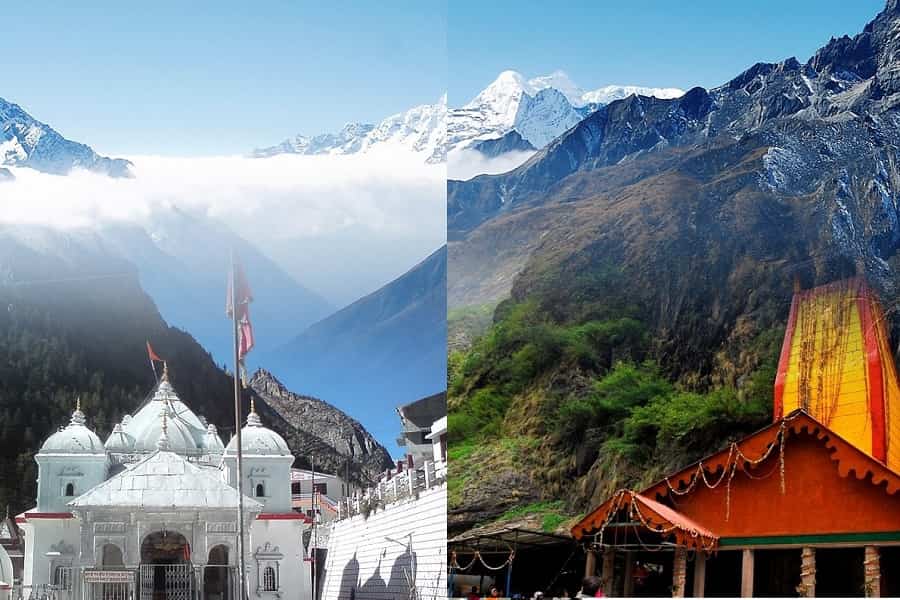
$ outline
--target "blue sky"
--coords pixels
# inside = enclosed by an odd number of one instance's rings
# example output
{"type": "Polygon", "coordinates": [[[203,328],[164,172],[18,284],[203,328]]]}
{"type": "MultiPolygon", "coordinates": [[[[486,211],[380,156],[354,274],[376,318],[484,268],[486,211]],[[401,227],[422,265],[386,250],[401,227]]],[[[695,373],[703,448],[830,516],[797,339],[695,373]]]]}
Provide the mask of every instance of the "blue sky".
{"type": "Polygon", "coordinates": [[[589,89],[612,83],[689,88],[696,85],[713,87],[727,81],[757,61],[776,62],[793,55],[803,62],[831,37],[858,33],[884,6],[884,0],[756,0],[749,2],[714,0],[635,2],[584,0],[558,3],[468,0],[451,0],[448,20],[449,100],[452,107],[466,103],[505,69],[515,69],[530,77],[563,69],[577,85],[589,89]]]}
{"type": "Polygon", "coordinates": [[[178,2],[164,0],[152,2],[16,2],[3,4],[3,34],[0,39],[3,62],[3,84],[0,96],[17,103],[67,136],[109,154],[203,155],[246,152],[256,146],[274,144],[295,133],[318,133],[338,129],[349,121],[375,121],[418,104],[433,102],[446,90],[446,0],[392,0],[388,2],[178,2]]]}

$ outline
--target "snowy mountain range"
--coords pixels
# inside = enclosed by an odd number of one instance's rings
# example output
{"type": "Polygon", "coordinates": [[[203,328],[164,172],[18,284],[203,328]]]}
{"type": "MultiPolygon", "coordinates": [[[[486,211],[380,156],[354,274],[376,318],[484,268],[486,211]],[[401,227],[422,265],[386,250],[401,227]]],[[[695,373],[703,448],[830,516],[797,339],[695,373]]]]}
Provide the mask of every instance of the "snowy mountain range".
{"type": "MultiPolygon", "coordinates": [[[[0,167],[29,167],[45,173],[64,175],[76,168],[81,168],[115,177],[129,177],[131,163],[124,159],[115,159],[101,156],[88,146],[65,138],[49,126],[35,119],[19,106],[0,98],[0,167]]],[[[0,180],[14,178],[8,169],[0,168],[0,180]]]]}
{"type": "Polygon", "coordinates": [[[484,140],[498,139],[514,130],[536,149],[542,148],[601,106],[634,94],[666,99],[680,97],[685,92],[675,88],[655,88],[632,86],[608,85],[588,92],[573,83],[564,72],[560,71],[530,79],[515,71],[508,70],[501,73],[494,81],[463,107],[450,110],[447,122],[447,152],[473,147],[484,140]]]}
{"type": "Polygon", "coordinates": [[[442,163],[445,159],[445,140],[447,128],[447,98],[445,93],[435,104],[421,105],[386,118],[376,125],[361,123],[348,123],[339,133],[326,133],[313,136],[297,135],[275,146],[256,149],[250,155],[256,158],[264,158],[282,154],[323,155],[338,155],[387,151],[399,149],[421,154],[426,163],[442,163]]]}

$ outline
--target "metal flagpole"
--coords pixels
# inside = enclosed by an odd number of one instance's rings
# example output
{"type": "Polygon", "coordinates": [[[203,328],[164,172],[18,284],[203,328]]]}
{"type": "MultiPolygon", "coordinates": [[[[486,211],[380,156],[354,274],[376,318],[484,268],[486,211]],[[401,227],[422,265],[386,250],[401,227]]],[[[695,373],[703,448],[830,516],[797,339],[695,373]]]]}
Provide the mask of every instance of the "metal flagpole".
{"type": "Polygon", "coordinates": [[[315,480],[315,454],[311,454],[312,475],[311,492],[311,500],[313,523],[313,546],[312,569],[313,591],[313,599],[316,600],[317,596],[317,535],[317,518],[315,480]]]}
{"type": "Polygon", "coordinates": [[[237,283],[235,257],[233,249],[231,255],[231,298],[233,325],[234,351],[234,399],[236,443],[237,449],[237,479],[238,501],[238,536],[237,547],[238,551],[239,583],[241,600],[246,600],[248,596],[248,589],[246,585],[245,555],[244,548],[244,522],[242,460],[241,415],[241,406],[240,399],[241,391],[240,372],[238,306],[237,301],[237,283]]]}

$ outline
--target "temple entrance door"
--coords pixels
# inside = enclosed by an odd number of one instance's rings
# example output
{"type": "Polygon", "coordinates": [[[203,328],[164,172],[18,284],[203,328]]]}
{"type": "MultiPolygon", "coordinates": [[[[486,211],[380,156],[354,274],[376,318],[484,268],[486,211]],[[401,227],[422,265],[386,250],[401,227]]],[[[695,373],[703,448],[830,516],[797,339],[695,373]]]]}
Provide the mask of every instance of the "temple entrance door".
{"type": "Polygon", "coordinates": [[[195,585],[193,569],[190,560],[190,547],[183,535],[175,532],[159,531],[146,535],[141,546],[140,587],[141,591],[141,600],[193,600],[195,585]]]}
{"type": "Polygon", "coordinates": [[[217,545],[210,550],[207,565],[204,569],[204,584],[203,588],[204,600],[231,600],[233,583],[232,570],[228,562],[228,548],[223,545],[217,545]]]}

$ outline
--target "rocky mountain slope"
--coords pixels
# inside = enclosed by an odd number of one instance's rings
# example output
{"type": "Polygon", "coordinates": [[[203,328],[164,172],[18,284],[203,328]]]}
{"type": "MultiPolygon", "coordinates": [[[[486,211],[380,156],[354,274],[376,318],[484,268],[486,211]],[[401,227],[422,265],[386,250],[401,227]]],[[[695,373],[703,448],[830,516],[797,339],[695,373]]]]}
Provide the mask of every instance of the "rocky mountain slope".
{"type": "Polygon", "coordinates": [[[448,221],[451,232],[449,294],[451,306],[482,304],[507,297],[494,314],[495,325],[470,352],[456,359],[449,403],[466,433],[452,448],[466,476],[452,497],[456,528],[495,518],[516,502],[561,501],[570,516],[585,510],[616,486],[630,485],[698,457],[765,420],[779,344],[795,277],[804,288],[861,272],[876,286],[890,316],[898,303],[900,255],[900,153],[894,141],[900,133],[900,37],[900,6],[893,0],[858,36],[833,39],[804,64],[792,58],[776,64],[757,64],[716,90],[696,88],[673,100],[634,96],[603,106],[511,173],[448,183],[448,221]],[[484,451],[476,441],[483,432],[520,441],[484,451]],[[495,493],[495,481],[508,487],[506,498],[495,493]]]}
{"type": "Polygon", "coordinates": [[[380,408],[366,420],[372,430],[381,440],[396,435],[399,425],[393,408],[446,389],[446,279],[447,273],[446,248],[441,248],[399,278],[315,324],[279,349],[261,356],[259,362],[293,389],[301,389],[312,395],[327,398],[338,406],[359,405],[360,398],[377,398],[380,408]]]}
{"type": "Polygon", "coordinates": [[[389,116],[378,124],[350,123],[337,133],[326,133],[313,136],[298,135],[275,146],[253,150],[251,157],[262,158],[283,154],[322,155],[326,154],[337,155],[384,151],[399,149],[421,154],[426,163],[440,163],[446,159],[445,147],[447,100],[444,94],[436,104],[418,106],[399,114],[389,116]]]}
{"type": "MultiPolygon", "coordinates": [[[[0,333],[0,475],[0,500],[14,511],[29,508],[34,500],[36,474],[33,456],[47,436],[68,420],[76,396],[80,396],[89,424],[104,440],[114,424],[142,403],[155,383],[147,361],[146,340],[169,362],[170,376],[184,402],[217,426],[226,442],[234,428],[231,403],[222,399],[232,398],[232,380],[189,333],[167,325],[152,300],[141,288],[136,267],[109,250],[100,236],[74,236],[38,228],[10,230],[0,227],[0,333]]],[[[320,438],[322,430],[306,431],[301,423],[293,424],[262,399],[257,404],[265,422],[287,439],[292,448],[315,449],[319,463],[346,466],[345,447],[334,448],[320,438]]],[[[387,466],[365,456],[351,458],[351,478],[363,482],[387,466]]],[[[298,453],[296,465],[309,467],[309,458],[298,453]]],[[[249,405],[249,394],[244,399],[244,411],[249,405]]]]}
{"type": "Polygon", "coordinates": [[[315,456],[317,470],[339,474],[343,474],[348,462],[363,466],[371,473],[379,472],[391,464],[392,460],[388,452],[359,422],[327,403],[319,399],[294,393],[289,390],[269,372],[261,369],[255,372],[249,382],[249,387],[294,428],[308,435],[291,448],[294,452],[307,457],[315,456]]]}
{"type": "MultiPolygon", "coordinates": [[[[79,168],[106,174],[113,177],[130,177],[130,162],[123,159],[114,159],[98,155],[89,146],[66,139],[52,128],[34,118],[17,105],[0,98],[0,166],[13,167],[28,167],[42,172],[63,175],[74,169],[79,168]]],[[[4,170],[7,178],[11,176],[10,170],[4,170]]]]}

